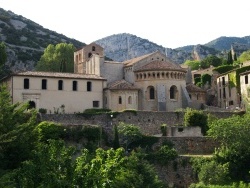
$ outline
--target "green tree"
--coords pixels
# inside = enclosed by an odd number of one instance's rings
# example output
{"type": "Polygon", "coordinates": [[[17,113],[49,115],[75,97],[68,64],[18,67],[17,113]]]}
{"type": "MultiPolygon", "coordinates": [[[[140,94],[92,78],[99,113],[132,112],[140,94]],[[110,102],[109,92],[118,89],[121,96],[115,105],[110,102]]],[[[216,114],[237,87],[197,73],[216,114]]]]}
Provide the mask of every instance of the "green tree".
{"type": "Polygon", "coordinates": [[[22,163],[21,168],[17,170],[16,175],[15,184],[16,182],[16,187],[52,187],[56,188],[67,187],[71,187],[73,180],[74,169],[73,160],[73,155],[76,150],[72,147],[66,147],[63,141],[53,140],[49,140],[47,144],[40,142],[37,146],[36,150],[33,151],[33,155],[32,160],[28,160],[22,163]]]}
{"type": "Polygon", "coordinates": [[[11,104],[11,99],[10,94],[6,86],[1,86],[0,89],[0,154],[0,169],[13,169],[18,167],[21,162],[29,158],[31,154],[31,150],[35,147],[35,144],[37,140],[37,135],[33,131],[36,125],[37,115],[35,111],[30,111],[30,113],[26,113],[28,104],[21,104],[17,103],[15,104],[11,104]]]}
{"type": "Polygon", "coordinates": [[[114,140],[113,145],[114,149],[118,149],[120,146],[119,139],[119,135],[117,125],[115,125],[114,128],[114,140]]]}
{"type": "Polygon", "coordinates": [[[228,65],[232,65],[233,64],[233,60],[231,50],[228,52],[227,63],[228,65]]]}
{"type": "Polygon", "coordinates": [[[184,65],[186,65],[190,67],[192,71],[193,70],[198,70],[200,67],[200,61],[194,60],[186,60],[184,63],[184,65]]]}
{"type": "Polygon", "coordinates": [[[208,81],[209,86],[210,84],[211,86],[211,80],[212,76],[208,74],[203,74],[201,77],[201,82],[203,87],[208,81]]]}
{"type": "Polygon", "coordinates": [[[250,164],[249,157],[250,159],[250,147],[249,149],[250,141],[249,137],[250,127],[250,114],[246,114],[243,116],[234,116],[229,118],[223,119],[219,119],[212,122],[209,126],[210,128],[208,132],[208,135],[213,137],[221,142],[221,147],[216,151],[215,155],[218,162],[222,164],[229,163],[229,170],[230,178],[234,181],[244,181],[249,178],[250,164]]]}
{"type": "Polygon", "coordinates": [[[140,131],[139,127],[131,124],[127,124],[122,122],[120,124],[119,122],[118,128],[118,132],[123,144],[125,144],[125,148],[127,152],[127,150],[129,145],[133,142],[140,139],[141,137],[142,139],[142,135],[140,131]]]}
{"type": "Polygon", "coordinates": [[[250,60],[250,50],[244,52],[239,56],[238,61],[241,63],[243,63],[250,60]]]}
{"type": "Polygon", "coordinates": [[[60,72],[73,72],[74,70],[74,55],[75,47],[71,44],[64,43],[60,43],[55,46],[51,44],[44,50],[44,54],[41,57],[36,67],[36,70],[39,71],[60,72]]]}
{"type": "Polygon", "coordinates": [[[37,132],[38,138],[40,142],[45,142],[51,139],[57,140],[63,137],[64,133],[64,128],[59,124],[52,122],[43,121],[35,127],[34,131],[37,132]]]}
{"type": "Polygon", "coordinates": [[[4,65],[7,59],[6,47],[3,41],[2,43],[1,41],[0,46],[0,71],[1,69],[4,65]]]}
{"type": "Polygon", "coordinates": [[[222,65],[223,61],[222,63],[222,59],[218,58],[219,57],[212,55],[207,56],[205,59],[204,58],[201,62],[201,68],[203,69],[211,67],[209,66],[211,65],[215,67],[217,67],[221,65],[222,65]]]}
{"type": "Polygon", "coordinates": [[[185,113],[184,116],[184,125],[187,126],[200,126],[201,128],[201,132],[202,130],[203,135],[205,135],[208,129],[207,119],[207,115],[202,111],[197,110],[189,108],[187,108],[185,113]]]}

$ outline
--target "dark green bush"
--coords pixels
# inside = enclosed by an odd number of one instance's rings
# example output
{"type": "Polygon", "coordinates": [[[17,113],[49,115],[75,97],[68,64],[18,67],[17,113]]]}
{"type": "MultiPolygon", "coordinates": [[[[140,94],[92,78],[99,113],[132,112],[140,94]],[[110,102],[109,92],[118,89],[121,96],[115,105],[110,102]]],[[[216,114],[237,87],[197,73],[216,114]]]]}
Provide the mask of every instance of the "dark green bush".
{"type": "Polygon", "coordinates": [[[55,139],[55,140],[59,139],[63,137],[65,132],[64,133],[64,128],[59,124],[52,122],[42,121],[35,129],[35,130],[38,134],[38,137],[40,141],[46,142],[50,139],[55,139]]]}
{"type": "Polygon", "coordinates": [[[40,108],[39,111],[39,113],[46,114],[47,113],[47,109],[43,108],[40,108]]]}
{"type": "Polygon", "coordinates": [[[238,68],[232,65],[223,65],[218,67],[217,67],[212,70],[216,71],[220,74],[222,74],[230,71],[236,68],[238,68]]]}
{"type": "Polygon", "coordinates": [[[202,111],[189,108],[188,107],[184,115],[184,125],[187,126],[200,126],[201,128],[202,134],[205,135],[207,130],[208,130],[207,115],[202,111]]]}

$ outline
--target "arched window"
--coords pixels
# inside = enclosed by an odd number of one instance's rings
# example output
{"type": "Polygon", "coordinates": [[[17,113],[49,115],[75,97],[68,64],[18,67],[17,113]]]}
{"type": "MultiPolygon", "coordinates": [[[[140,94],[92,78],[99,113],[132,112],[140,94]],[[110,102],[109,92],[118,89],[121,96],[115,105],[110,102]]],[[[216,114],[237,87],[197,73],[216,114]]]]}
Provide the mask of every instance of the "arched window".
{"type": "Polygon", "coordinates": [[[88,53],[88,57],[89,59],[92,55],[92,53],[88,53]]]}
{"type": "Polygon", "coordinates": [[[122,98],[123,97],[119,96],[118,103],[121,104],[122,104],[122,98]]]}
{"type": "Polygon", "coordinates": [[[170,87],[170,99],[177,99],[177,87],[174,85],[170,87]]]}
{"type": "Polygon", "coordinates": [[[95,46],[92,46],[92,51],[95,51],[95,46]]]}
{"type": "Polygon", "coordinates": [[[128,98],[128,104],[132,104],[132,97],[130,95],[128,98]]]}
{"type": "Polygon", "coordinates": [[[148,89],[148,94],[149,92],[148,98],[151,100],[155,99],[155,90],[153,86],[149,86],[148,89]]]}
{"type": "Polygon", "coordinates": [[[34,101],[29,101],[29,104],[28,109],[36,108],[36,105],[34,101]]]}

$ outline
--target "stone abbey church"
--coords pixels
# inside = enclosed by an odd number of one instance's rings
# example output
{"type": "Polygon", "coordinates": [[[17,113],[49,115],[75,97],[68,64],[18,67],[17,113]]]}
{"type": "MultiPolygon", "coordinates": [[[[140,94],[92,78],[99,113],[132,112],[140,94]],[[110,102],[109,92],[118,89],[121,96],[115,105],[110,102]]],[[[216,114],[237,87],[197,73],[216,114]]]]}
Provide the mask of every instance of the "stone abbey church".
{"type": "Polygon", "coordinates": [[[73,113],[82,112],[86,109],[93,108],[107,108],[115,111],[119,111],[127,109],[132,109],[146,111],[173,111],[177,109],[189,107],[199,108],[201,104],[205,102],[205,92],[192,84],[187,84],[187,70],[172,62],[164,55],[157,51],[153,53],[148,54],[122,62],[105,61],[104,49],[95,43],[92,43],[74,52],[74,73],[38,72],[31,71],[16,73],[4,79],[8,86],[12,96],[13,103],[18,102],[29,102],[31,106],[37,109],[46,109],[48,113],[73,113]]]}

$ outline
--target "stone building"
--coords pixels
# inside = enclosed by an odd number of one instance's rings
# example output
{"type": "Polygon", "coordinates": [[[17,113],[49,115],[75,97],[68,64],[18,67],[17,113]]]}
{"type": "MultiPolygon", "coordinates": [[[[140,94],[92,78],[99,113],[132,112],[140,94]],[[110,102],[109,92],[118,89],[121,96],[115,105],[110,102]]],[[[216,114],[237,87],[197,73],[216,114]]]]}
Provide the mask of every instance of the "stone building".
{"type": "Polygon", "coordinates": [[[74,53],[75,69],[76,73],[91,74],[96,74],[106,79],[107,79],[107,86],[104,90],[104,107],[117,111],[125,109],[132,109],[150,111],[173,111],[180,108],[188,107],[192,102],[186,89],[186,69],[181,68],[178,64],[172,62],[163,54],[157,51],[158,52],[151,53],[122,62],[105,61],[103,49],[98,44],[92,43],[74,53]]]}
{"type": "Polygon", "coordinates": [[[246,72],[240,74],[240,86],[241,90],[242,102],[241,107],[244,109],[249,110],[250,96],[250,71],[246,71],[246,72]]]}
{"type": "Polygon", "coordinates": [[[237,88],[238,87],[236,82],[235,81],[236,76],[236,72],[237,71],[233,70],[226,73],[222,74],[220,74],[217,78],[217,87],[218,107],[226,109],[230,108],[231,109],[235,108],[240,106],[241,101],[240,100],[240,94],[237,88]]]}
{"type": "Polygon", "coordinates": [[[93,108],[102,108],[103,104],[103,88],[106,87],[106,80],[100,76],[94,75],[90,75],[67,73],[41,72],[33,72],[29,71],[27,72],[17,73],[10,76],[1,81],[7,84],[12,97],[12,103],[23,102],[29,102],[30,106],[38,110],[42,108],[47,110],[47,113],[67,113],[82,112],[86,109],[93,108]]]}
{"type": "Polygon", "coordinates": [[[11,94],[14,103],[28,101],[30,105],[38,110],[42,108],[46,109],[48,113],[58,113],[60,109],[64,113],[69,113],[82,112],[86,109],[91,108],[107,108],[115,111],[119,111],[127,109],[132,109],[146,111],[173,111],[177,109],[189,107],[199,107],[204,101],[198,97],[199,99],[192,97],[193,91],[188,92],[186,85],[187,69],[182,68],[177,64],[170,61],[166,56],[158,51],[122,62],[106,61],[103,48],[95,43],[92,43],[74,52],[74,73],[38,72],[26,72],[13,74],[3,80],[8,84],[11,94]]]}

